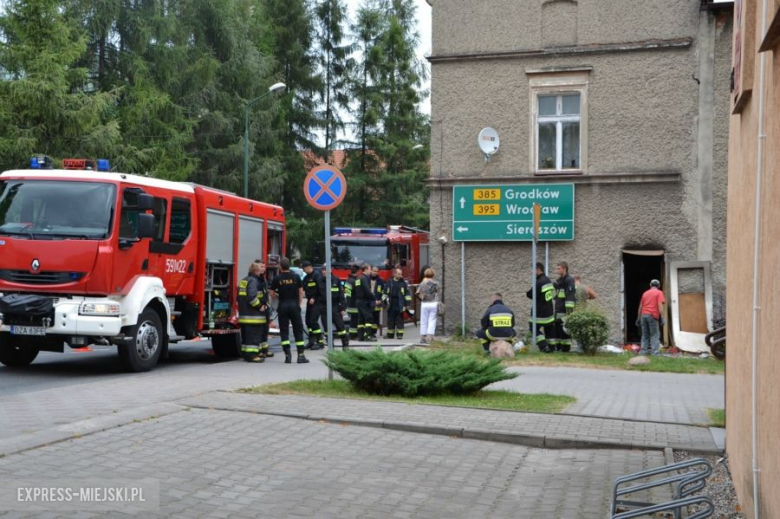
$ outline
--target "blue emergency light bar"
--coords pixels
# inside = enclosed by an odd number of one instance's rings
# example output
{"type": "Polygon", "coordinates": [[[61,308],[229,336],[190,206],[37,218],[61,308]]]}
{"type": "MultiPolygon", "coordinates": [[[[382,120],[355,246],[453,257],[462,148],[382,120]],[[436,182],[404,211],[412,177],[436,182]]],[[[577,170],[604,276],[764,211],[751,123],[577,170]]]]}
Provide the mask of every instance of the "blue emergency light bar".
{"type": "Polygon", "coordinates": [[[98,159],[97,162],[97,170],[102,172],[106,172],[110,171],[110,167],[109,160],[107,159],[98,159]]]}
{"type": "Polygon", "coordinates": [[[387,229],[373,228],[368,228],[364,229],[358,228],[352,228],[338,227],[333,231],[337,234],[362,234],[383,235],[388,233],[387,229]]]}
{"type": "Polygon", "coordinates": [[[52,169],[53,165],[52,159],[50,157],[43,155],[35,156],[30,159],[30,169],[52,169]]]}

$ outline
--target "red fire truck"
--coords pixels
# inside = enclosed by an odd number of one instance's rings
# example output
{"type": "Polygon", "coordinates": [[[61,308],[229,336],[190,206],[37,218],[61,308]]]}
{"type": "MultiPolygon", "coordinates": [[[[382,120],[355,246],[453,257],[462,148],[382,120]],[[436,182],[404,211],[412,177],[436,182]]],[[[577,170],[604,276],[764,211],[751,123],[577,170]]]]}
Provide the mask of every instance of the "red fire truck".
{"type": "Polygon", "coordinates": [[[147,371],[168,355],[168,344],[201,336],[209,336],[215,353],[222,358],[238,356],[241,337],[237,323],[237,281],[245,275],[252,260],[265,259],[272,277],[286,248],[284,209],[206,187],[108,171],[107,161],[64,160],[62,170],[46,169],[47,161],[33,159],[31,169],[6,171],[0,177],[0,363],[19,367],[31,363],[40,351],[64,351],[64,344],[77,348],[91,344],[116,345],[122,365],[132,371],[147,371]]]}
{"type": "Polygon", "coordinates": [[[419,283],[422,267],[429,265],[429,231],[398,225],[385,228],[335,228],[335,235],[331,237],[331,252],[333,272],[342,279],[347,279],[352,264],[368,264],[379,267],[381,279],[388,280],[391,276],[391,267],[398,266],[402,269],[404,278],[410,283],[419,283]]]}

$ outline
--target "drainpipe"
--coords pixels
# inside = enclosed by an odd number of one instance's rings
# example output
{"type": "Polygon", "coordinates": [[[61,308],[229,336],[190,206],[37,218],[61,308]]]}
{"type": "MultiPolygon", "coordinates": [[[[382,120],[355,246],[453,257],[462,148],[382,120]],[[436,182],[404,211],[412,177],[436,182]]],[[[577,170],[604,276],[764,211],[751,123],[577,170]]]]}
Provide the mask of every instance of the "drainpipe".
{"type": "MultiPolygon", "coordinates": [[[[752,389],[751,408],[752,475],[753,487],[753,503],[755,519],[760,517],[758,492],[760,468],[758,462],[758,406],[757,397],[758,385],[757,381],[758,353],[758,335],[760,307],[760,286],[759,282],[760,256],[761,211],[762,203],[762,185],[764,165],[764,144],[766,137],[764,124],[765,106],[765,53],[760,53],[758,142],[756,168],[756,189],[754,202],[755,208],[754,241],[752,337],[751,351],[752,357],[751,378],[752,389]]],[[[768,0],[762,0],[762,9],[761,42],[766,35],[767,25],[768,0]]]]}

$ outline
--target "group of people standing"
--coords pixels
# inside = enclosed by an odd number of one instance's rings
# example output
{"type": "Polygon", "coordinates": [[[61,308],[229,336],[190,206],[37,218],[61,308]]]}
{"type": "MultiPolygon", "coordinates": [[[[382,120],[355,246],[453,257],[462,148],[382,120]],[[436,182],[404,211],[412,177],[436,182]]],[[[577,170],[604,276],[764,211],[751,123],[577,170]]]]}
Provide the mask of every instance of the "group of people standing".
{"type": "MultiPolygon", "coordinates": [[[[526,294],[529,299],[535,299],[535,313],[533,307],[529,319],[529,328],[532,333],[536,324],[536,342],[540,351],[546,353],[571,351],[572,341],[564,325],[565,317],[573,312],[577,306],[585,306],[588,300],[596,298],[596,293],[590,288],[582,284],[578,276],[571,276],[567,262],[559,262],[556,267],[558,278],[554,282],[546,275],[544,263],[536,263],[536,283],[526,294]]],[[[486,353],[489,353],[490,342],[498,340],[511,340],[515,335],[514,327],[515,323],[514,313],[504,304],[500,293],[494,293],[491,304],[481,320],[481,329],[476,332],[486,353]]]]}
{"type": "Polygon", "coordinates": [[[388,317],[386,337],[402,339],[404,335],[404,312],[414,313],[411,293],[400,268],[395,268],[391,279],[385,281],[380,278],[378,268],[367,265],[353,265],[346,281],[342,281],[332,273],[328,282],[325,267],[316,270],[308,260],[301,263],[301,276],[291,266],[289,258],[281,258],[280,273],[268,284],[265,275],[265,264],[258,260],[250,265],[248,275],[238,283],[239,319],[242,339],[241,354],[246,361],[259,363],[273,356],[268,347],[268,332],[271,319],[270,310],[270,297],[278,299],[277,312],[282,346],[285,356],[285,363],[291,363],[291,343],[288,328],[292,325],[297,354],[297,363],[309,363],[303,351],[307,348],[314,350],[323,348],[329,324],[327,320],[327,301],[330,296],[332,303],[332,326],[344,349],[348,348],[351,339],[371,342],[376,341],[382,309],[387,307],[388,317]],[[305,323],[301,316],[301,308],[304,298],[306,302],[305,323]],[[304,323],[308,331],[308,345],[303,339],[304,323]],[[345,326],[343,314],[349,315],[349,330],[345,326]]]}

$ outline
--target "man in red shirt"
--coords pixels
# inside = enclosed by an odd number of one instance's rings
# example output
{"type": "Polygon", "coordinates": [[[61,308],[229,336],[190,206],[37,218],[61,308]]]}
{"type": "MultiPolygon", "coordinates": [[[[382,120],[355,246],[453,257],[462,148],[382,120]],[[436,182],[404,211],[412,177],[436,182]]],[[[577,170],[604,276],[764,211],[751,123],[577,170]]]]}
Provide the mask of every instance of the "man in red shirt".
{"type": "Polygon", "coordinates": [[[643,294],[640,302],[637,322],[637,326],[640,326],[642,331],[641,348],[640,354],[645,355],[648,353],[648,347],[652,346],[652,355],[658,355],[660,348],[660,323],[663,313],[664,304],[666,303],[663,292],[659,289],[660,285],[660,281],[653,279],[650,284],[650,289],[643,294]]]}

